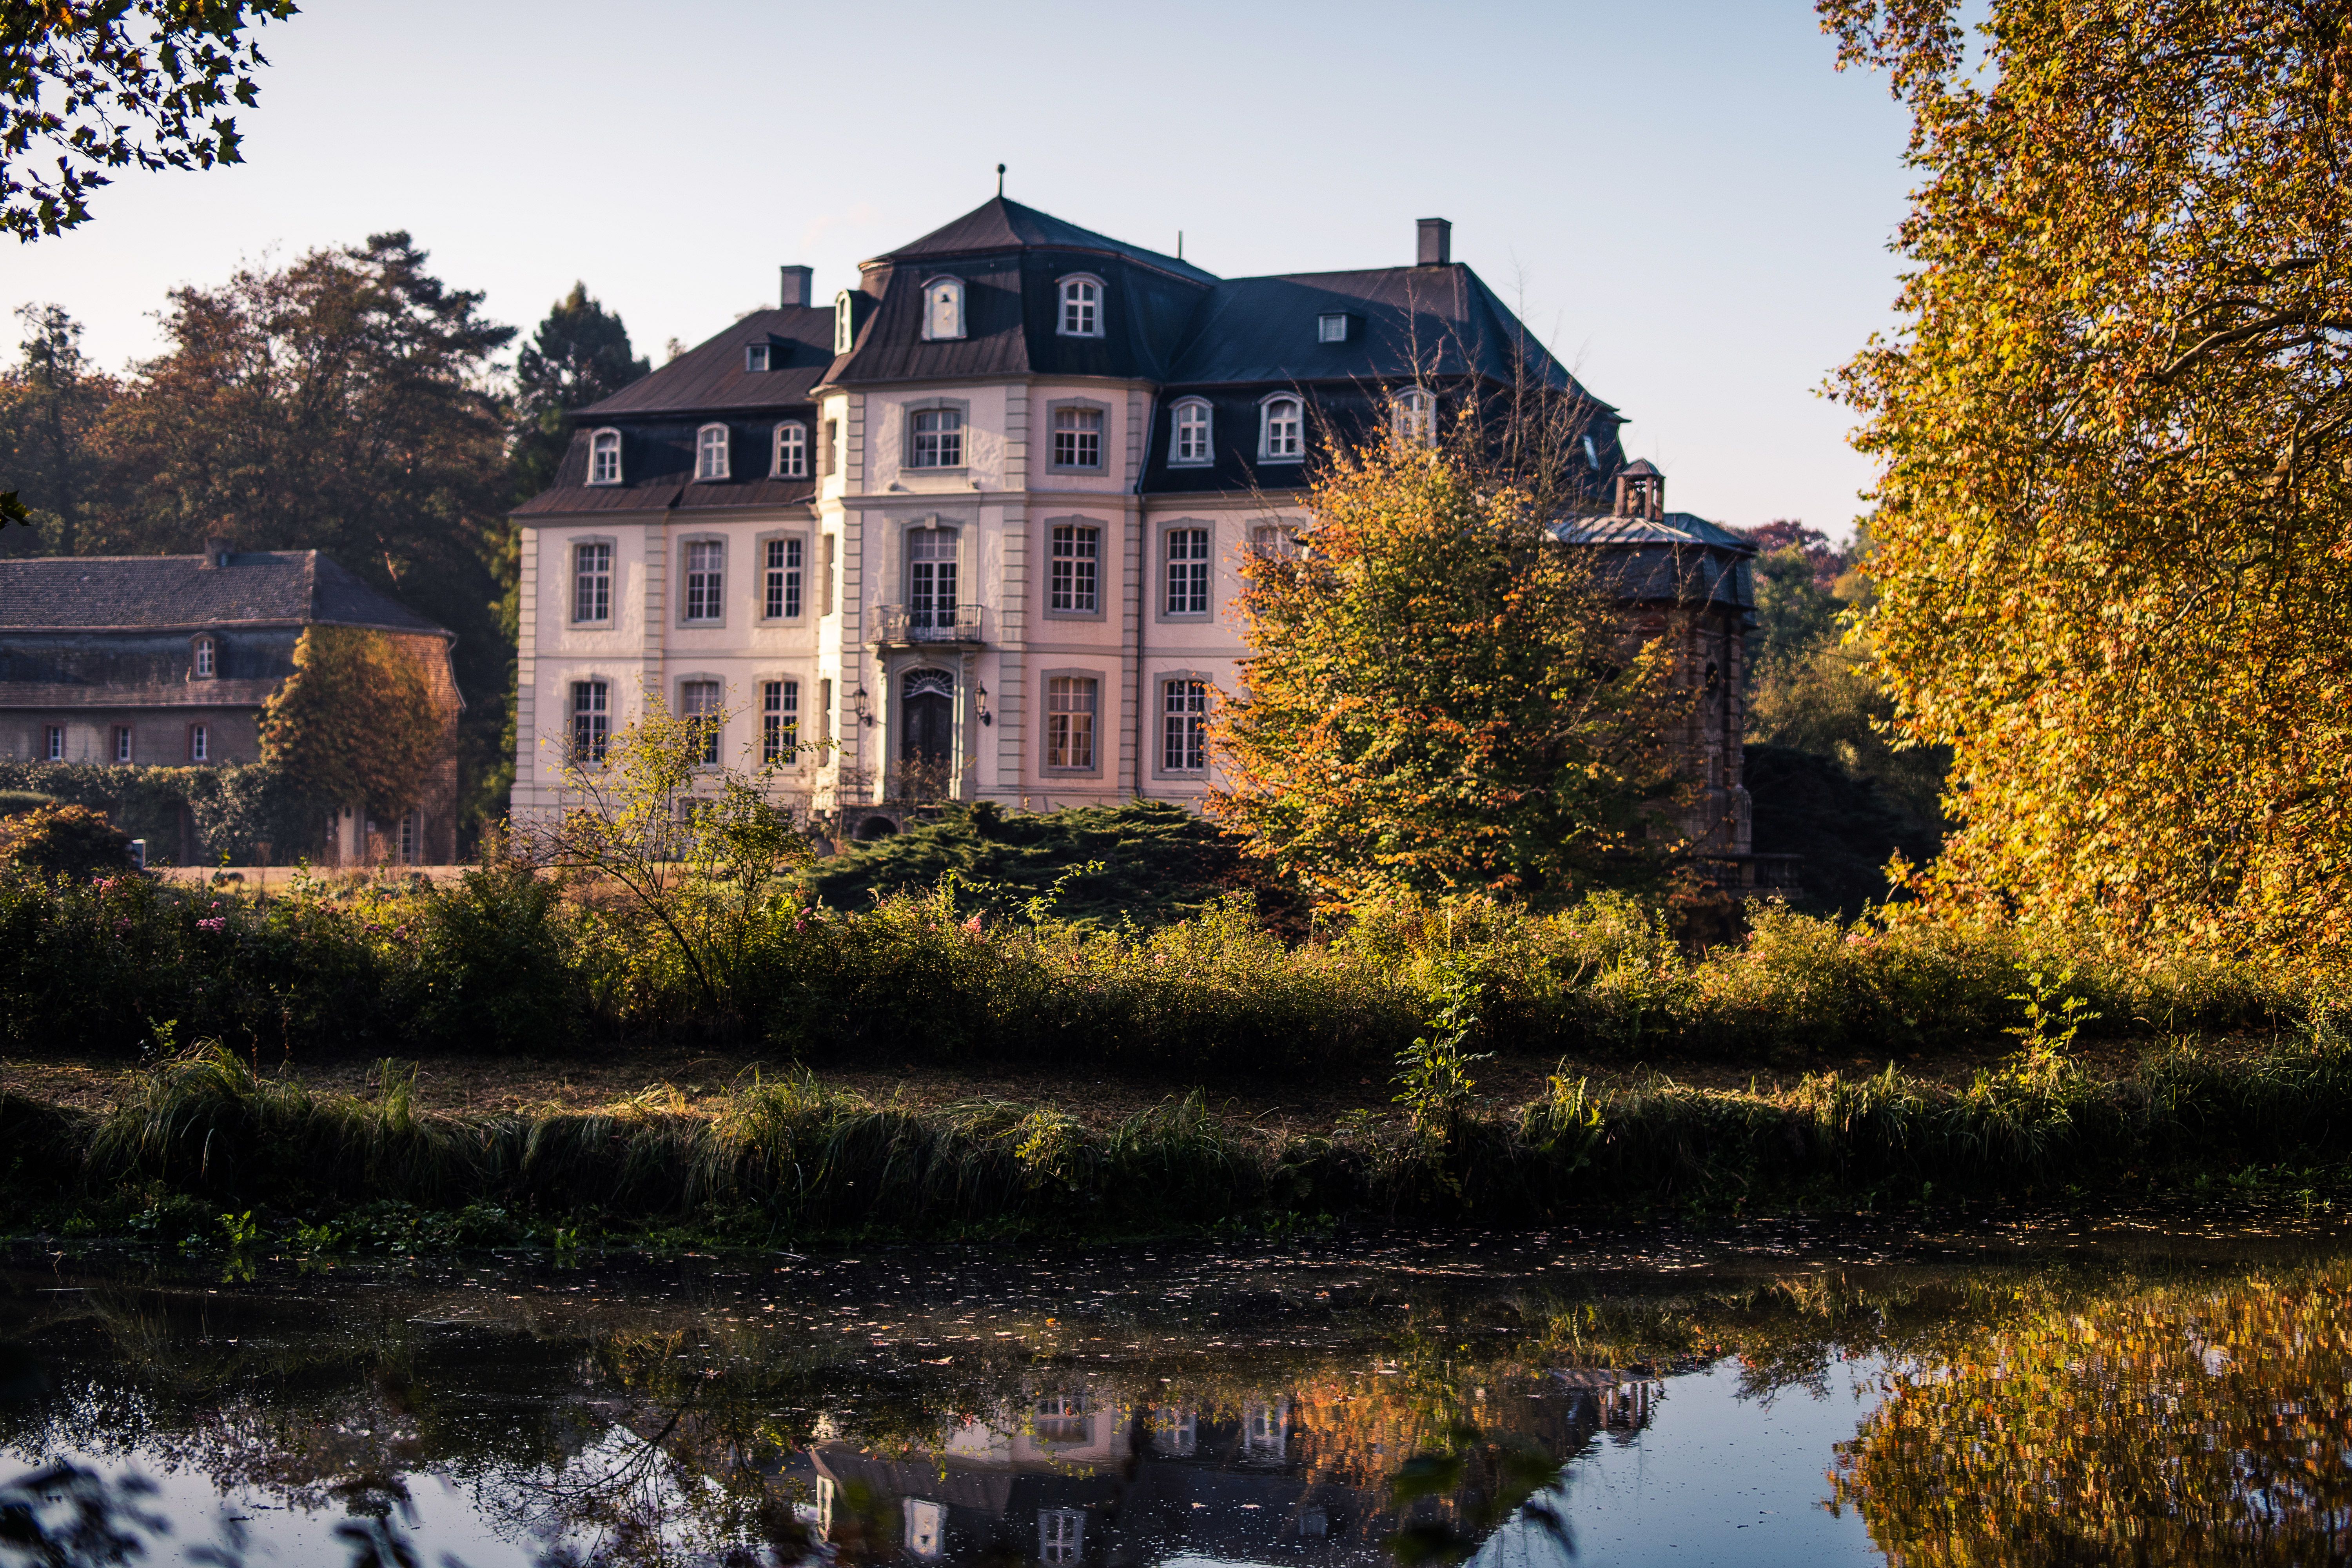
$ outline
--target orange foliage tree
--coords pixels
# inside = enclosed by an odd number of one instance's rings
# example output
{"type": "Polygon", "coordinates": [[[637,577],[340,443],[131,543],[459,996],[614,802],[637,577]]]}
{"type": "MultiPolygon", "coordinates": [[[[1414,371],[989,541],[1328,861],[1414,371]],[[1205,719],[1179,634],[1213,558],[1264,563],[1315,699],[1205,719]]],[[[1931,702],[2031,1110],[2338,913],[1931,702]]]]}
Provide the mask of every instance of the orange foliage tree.
{"type": "Polygon", "coordinates": [[[384,633],[357,627],[314,626],[304,630],[297,645],[294,674],[266,704],[258,724],[264,761],[281,766],[298,789],[325,803],[362,803],[378,811],[393,814],[417,805],[431,770],[447,750],[448,721],[417,658],[384,633]]]}

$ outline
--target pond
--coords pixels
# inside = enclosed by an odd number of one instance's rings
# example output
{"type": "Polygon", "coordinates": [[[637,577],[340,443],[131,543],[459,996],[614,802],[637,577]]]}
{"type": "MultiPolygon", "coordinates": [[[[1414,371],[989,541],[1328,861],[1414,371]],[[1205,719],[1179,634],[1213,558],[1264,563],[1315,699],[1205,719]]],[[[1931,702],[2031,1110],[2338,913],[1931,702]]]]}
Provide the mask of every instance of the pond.
{"type": "Polygon", "coordinates": [[[2328,1561],[2352,1543],[2352,1244],[2326,1224],[2197,1230],[2161,1219],[2039,1216],[1919,1233],[1852,1218],[1685,1232],[1398,1235],[1128,1247],[876,1246],[848,1253],[406,1259],[243,1258],[21,1243],[0,1256],[0,1563],[448,1563],[872,1562],[1205,1568],[1213,1563],[1865,1563],[2328,1561]]]}

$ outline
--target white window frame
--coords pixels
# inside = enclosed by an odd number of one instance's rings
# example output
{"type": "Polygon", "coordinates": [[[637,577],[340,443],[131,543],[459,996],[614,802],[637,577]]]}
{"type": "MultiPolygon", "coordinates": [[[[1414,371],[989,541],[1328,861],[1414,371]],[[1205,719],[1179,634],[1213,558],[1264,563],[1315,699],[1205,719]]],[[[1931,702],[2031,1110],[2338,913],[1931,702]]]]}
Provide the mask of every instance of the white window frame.
{"type": "Polygon", "coordinates": [[[1205,778],[1209,769],[1206,728],[1214,688],[1206,675],[1190,671],[1162,671],[1156,682],[1160,722],[1156,773],[1164,778],[1205,778]],[[1172,689],[1180,686],[1199,689],[1180,693],[1172,689]],[[1171,752],[1180,759],[1171,762],[1171,752]]]}
{"type": "Polygon", "coordinates": [[[1304,426],[1304,398],[1297,395],[1286,393],[1270,395],[1261,401],[1258,459],[1261,463],[1300,463],[1305,459],[1304,426]],[[1286,439],[1280,435],[1276,411],[1286,406],[1291,409],[1286,439]]]}
{"type": "Polygon", "coordinates": [[[1085,1514],[1081,1510],[1066,1509],[1041,1509],[1037,1514],[1039,1537],[1038,1560],[1048,1568],[1075,1568],[1083,1561],[1085,1514]]]}
{"type": "Polygon", "coordinates": [[[731,432],[725,423],[706,423],[698,428],[696,441],[695,482],[721,482],[731,479],[731,432]]]}
{"type": "Polygon", "coordinates": [[[946,631],[954,629],[961,588],[961,531],[958,526],[933,521],[919,521],[905,530],[902,539],[906,566],[907,606],[910,629],[946,631]]]}
{"type": "Polygon", "coordinates": [[[134,728],[127,723],[112,726],[110,752],[111,762],[117,764],[131,764],[134,760],[134,728]]]}
{"type": "Polygon", "coordinates": [[[808,577],[806,535],[798,533],[764,534],[757,541],[760,570],[760,620],[770,622],[799,620],[805,611],[808,577]]]}
{"type": "Polygon", "coordinates": [[[1104,309],[1107,300],[1107,289],[1101,278],[1088,274],[1077,274],[1060,279],[1057,289],[1057,335],[1097,339],[1104,336],[1104,309]]]}
{"type": "Polygon", "coordinates": [[[604,626],[611,624],[613,609],[614,567],[616,552],[614,542],[608,539],[583,539],[572,541],[572,623],[575,626],[604,626]],[[602,615],[583,615],[583,593],[593,585],[599,590],[586,608],[602,608],[602,615]],[[586,556],[590,551],[601,552],[601,568],[592,570],[586,556]]]}
{"type": "Polygon", "coordinates": [[[1063,518],[1049,521],[1046,538],[1047,574],[1046,615],[1051,618],[1102,619],[1102,568],[1104,528],[1097,521],[1083,518],[1063,518]]]}
{"type": "Polygon", "coordinates": [[[800,683],[793,679],[779,678],[761,681],[761,761],[762,766],[791,767],[798,759],[800,705],[800,683]]]}
{"type": "Polygon", "coordinates": [[[772,478],[801,480],[809,477],[808,429],[805,423],[798,420],[781,421],[774,426],[772,437],[772,478]]]}
{"type": "Polygon", "coordinates": [[[402,815],[397,824],[398,835],[397,841],[399,863],[412,866],[419,863],[424,845],[424,820],[422,811],[412,808],[402,815]]]}
{"type": "Polygon", "coordinates": [[[856,323],[854,291],[845,289],[838,293],[835,301],[834,352],[836,356],[849,353],[855,345],[856,323]]]}
{"type": "Polygon", "coordinates": [[[1206,398],[1186,397],[1177,401],[1171,407],[1171,428],[1169,462],[1171,467],[1207,467],[1213,463],[1213,406],[1206,398]],[[1198,435],[1197,451],[1188,454],[1187,434],[1196,430],[1198,435]],[[1189,420],[1187,416],[1196,416],[1198,420],[1189,420]]]}
{"type": "Polygon", "coordinates": [[[617,486],[624,482],[622,433],[615,427],[603,427],[591,432],[589,439],[589,462],[586,483],[592,486],[617,486]]]}
{"type": "Polygon", "coordinates": [[[43,760],[56,762],[66,761],[67,748],[67,728],[61,724],[44,725],[43,733],[43,760]]]}
{"type": "Polygon", "coordinates": [[[963,279],[951,277],[933,277],[922,286],[921,337],[928,342],[961,341],[968,338],[967,293],[963,279]]]}
{"type": "Polygon", "coordinates": [[[961,403],[931,402],[908,405],[906,411],[906,466],[908,470],[927,473],[950,472],[965,468],[968,458],[968,411],[961,403]],[[924,416],[948,416],[953,419],[953,426],[925,433],[919,428],[924,416]],[[923,455],[922,439],[927,433],[939,438],[934,453],[938,460],[928,462],[920,460],[923,455]]]}
{"type": "Polygon", "coordinates": [[[752,342],[744,345],[745,363],[744,367],[745,374],[764,374],[770,371],[772,358],[772,345],[766,342],[752,342]]]}
{"type": "Polygon", "coordinates": [[[609,748],[612,731],[611,681],[592,676],[570,681],[569,742],[573,762],[602,763],[609,748]],[[587,721],[588,743],[584,757],[582,749],[583,720],[587,721]]]}
{"type": "Polygon", "coordinates": [[[681,626],[724,626],[725,621],[727,563],[726,542],[723,536],[696,535],[679,541],[677,618],[681,626]],[[704,559],[708,564],[697,565],[697,552],[707,549],[716,553],[704,559]],[[698,606],[706,613],[697,615],[698,606]]]}
{"type": "Polygon", "coordinates": [[[1436,401],[1433,394],[1423,388],[1416,386],[1399,390],[1391,399],[1391,428],[1400,441],[1425,446],[1434,445],[1436,437],[1436,401]]]}
{"type": "Polygon", "coordinates": [[[1215,530],[1208,521],[1184,518],[1162,525],[1160,533],[1160,571],[1157,611],[1159,620],[1206,622],[1213,617],[1215,530]],[[1176,538],[1198,534],[1200,553],[1192,553],[1189,540],[1185,556],[1176,555],[1176,538]],[[1178,608],[1180,583],[1183,590],[1181,600],[1189,606],[1197,586],[1200,608],[1178,608]]]}
{"type": "Polygon", "coordinates": [[[202,634],[192,639],[192,679],[209,680],[217,678],[219,666],[217,639],[210,634],[202,634]]]}
{"type": "Polygon", "coordinates": [[[1097,476],[1108,472],[1108,437],[1110,430],[1109,408],[1104,405],[1086,400],[1071,399],[1048,404],[1046,426],[1048,472],[1097,476]],[[1096,419],[1093,463],[1062,460],[1061,419],[1066,414],[1074,416],[1070,447],[1074,459],[1083,454],[1082,440],[1087,434],[1078,416],[1092,413],[1096,419]]]}
{"type": "Polygon", "coordinates": [[[208,723],[198,722],[188,724],[188,754],[190,762],[204,763],[211,761],[208,723]]]}
{"type": "Polygon", "coordinates": [[[1318,342],[1324,344],[1347,342],[1350,336],[1349,313],[1343,312],[1322,312],[1318,316],[1318,342]]]}
{"type": "Polygon", "coordinates": [[[690,721],[704,721],[703,745],[697,765],[704,769],[719,766],[726,716],[725,681],[714,674],[693,673],[679,677],[676,684],[675,716],[690,721]],[[712,700],[708,707],[700,704],[706,695],[712,700]]]}
{"type": "Polygon", "coordinates": [[[1041,728],[1041,766],[1047,774],[1072,776],[1097,775],[1101,773],[1102,742],[1102,698],[1105,683],[1101,671],[1087,668],[1044,670],[1045,701],[1043,705],[1045,721],[1041,728]],[[1082,695],[1076,684],[1060,690],[1064,682],[1085,682],[1087,707],[1056,706],[1061,703],[1075,704],[1082,695]],[[1076,752],[1076,739],[1083,730],[1086,745],[1083,762],[1070,760],[1076,752]],[[1075,721],[1083,716],[1083,726],[1075,721]]]}

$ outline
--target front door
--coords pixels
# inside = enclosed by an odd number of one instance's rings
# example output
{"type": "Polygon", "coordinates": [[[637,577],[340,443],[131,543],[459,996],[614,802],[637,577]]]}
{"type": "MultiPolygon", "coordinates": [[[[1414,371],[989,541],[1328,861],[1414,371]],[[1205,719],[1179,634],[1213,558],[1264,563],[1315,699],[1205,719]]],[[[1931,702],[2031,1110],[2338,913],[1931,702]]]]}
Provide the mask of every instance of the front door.
{"type": "Polygon", "coordinates": [[[908,672],[902,682],[900,759],[902,780],[899,795],[911,799],[940,798],[946,796],[952,754],[953,678],[948,671],[926,668],[908,672]]]}

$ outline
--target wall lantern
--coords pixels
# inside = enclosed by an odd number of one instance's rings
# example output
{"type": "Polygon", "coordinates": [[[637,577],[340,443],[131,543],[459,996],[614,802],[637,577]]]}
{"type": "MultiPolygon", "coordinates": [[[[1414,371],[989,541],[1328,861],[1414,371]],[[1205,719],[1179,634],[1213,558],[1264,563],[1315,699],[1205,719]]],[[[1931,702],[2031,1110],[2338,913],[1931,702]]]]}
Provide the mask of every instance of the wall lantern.
{"type": "Polygon", "coordinates": [[[978,719],[983,726],[992,725],[993,716],[988,706],[988,690],[983,685],[977,688],[978,719]]]}
{"type": "Polygon", "coordinates": [[[871,726],[874,722],[870,710],[868,694],[862,685],[855,693],[852,699],[852,710],[861,725],[871,726]]]}

